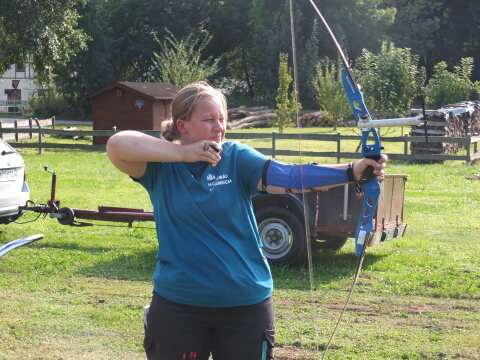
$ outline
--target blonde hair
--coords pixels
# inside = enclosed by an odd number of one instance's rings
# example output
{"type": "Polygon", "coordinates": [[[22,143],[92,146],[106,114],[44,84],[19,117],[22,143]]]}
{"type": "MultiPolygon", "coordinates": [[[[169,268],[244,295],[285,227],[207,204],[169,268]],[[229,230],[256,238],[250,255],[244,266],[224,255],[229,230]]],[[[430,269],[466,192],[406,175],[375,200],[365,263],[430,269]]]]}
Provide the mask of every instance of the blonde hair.
{"type": "Polygon", "coordinates": [[[217,89],[205,82],[196,82],[188,85],[184,87],[177,93],[173,99],[171,106],[172,119],[164,121],[162,124],[162,135],[169,141],[179,140],[180,136],[177,126],[177,120],[181,119],[186,121],[190,121],[191,115],[199,101],[207,97],[215,97],[220,98],[225,117],[227,113],[227,105],[225,96],[217,89]]]}

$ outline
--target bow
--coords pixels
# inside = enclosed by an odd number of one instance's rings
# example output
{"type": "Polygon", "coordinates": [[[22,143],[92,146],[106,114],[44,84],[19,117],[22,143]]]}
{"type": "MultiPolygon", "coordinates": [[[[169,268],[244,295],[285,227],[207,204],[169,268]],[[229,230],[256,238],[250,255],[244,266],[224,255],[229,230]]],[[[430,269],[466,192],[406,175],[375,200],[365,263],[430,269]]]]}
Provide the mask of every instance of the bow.
{"type": "MultiPolygon", "coordinates": [[[[343,86],[348,100],[353,112],[357,126],[361,129],[362,135],[361,145],[363,157],[378,160],[381,158],[381,152],[382,148],[379,135],[376,129],[378,127],[395,126],[418,125],[422,116],[410,117],[411,118],[373,120],[365,104],[364,97],[358,85],[355,80],[353,72],[340,46],[328,24],[313,0],[309,0],[319,18],[329,34],[335,45],[344,66],[341,73],[343,86]],[[368,142],[371,137],[372,141],[368,142]]],[[[364,244],[368,244],[372,237],[373,233],[373,220],[380,193],[380,185],[373,174],[373,170],[370,166],[363,175],[361,183],[363,183],[363,202],[355,236],[356,255],[361,257],[365,248],[364,244]]]]}
{"type": "MultiPolygon", "coordinates": [[[[348,63],[343,51],[335,37],[331,29],[313,0],[309,0],[319,18],[326,29],[336,48],[344,66],[341,73],[343,87],[350,105],[352,109],[357,126],[361,129],[362,135],[361,145],[362,149],[362,156],[368,158],[378,161],[382,156],[381,152],[382,148],[379,134],[376,127],[418,125],[422,116],[398,119],[393,119],[373,120],[365,104],[364,97],[356,81],[352,70],[348,63]]],[[[364,173],[360,182],[356,183],[357,187],[357,191],[363,198],[360,215],[356,229],[355,238],[355,252],[359,259],[350,292],[325,349],[322,359],[325,359],[328,350],[352,295],[359,276],[365,255],[366,249],[373,239],[374,231],[374,218],[380,193],[380,184],[373,173],[373,168],[369,167],[364,173]]]]}

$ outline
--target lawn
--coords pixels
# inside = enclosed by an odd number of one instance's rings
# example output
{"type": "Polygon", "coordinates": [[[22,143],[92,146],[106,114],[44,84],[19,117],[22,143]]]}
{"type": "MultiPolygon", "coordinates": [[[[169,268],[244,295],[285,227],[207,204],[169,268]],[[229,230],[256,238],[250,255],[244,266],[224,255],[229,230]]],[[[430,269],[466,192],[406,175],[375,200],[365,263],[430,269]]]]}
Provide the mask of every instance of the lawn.
{"type": "MultiPolygon", "coordinates": [[[[470,175],[480,173],[479,166],[466,166],[460,162],[430,165],[407,165],[390,162],[388,172],[408,174],[405,205],[405,221],[409,224],[407,237],[369,248],[362,273],[351,303],[335,338],[327,359],[480,359],[480,247],[478,243],[480,211],[480,182],[470,175]]],[[[26,235],[41,233],[46,237],[34,244],[17,249],[0,258],[0,360],[32,359],[144,359],[143,349],[142,307],[148,304],[152,289],[151,278],[155,264],[156,242],[154,229],[97,226],[76,228],[61,225],[54,219],[40,217],[37,221],[24,224],[0,225],[0,245],[26,235]]],[[[351,238],[340,252],[315,252],[313,275],[315,290],[310,290],[308,269],[301,267],[274,267],[277,338],[277,360],[320,359],[351,284],[357,260],[351,238]]],[[[142,188],[114,169],[103,153],[93,152],[45,150],[45,155],[36,155],[34,150],[24,150],[32,199],[43,204],[50,198],[50,175],[42,169],[44,165],[58,173],[57,196],[62,206],[95,210],[99,205],[132,207],[152,210],[147,195],[142,188]]],[[[26,214],[19,222],[34,220],[38,215],[26,214]]],[[[298,149],[298,141],[283,145],[298,149]]],[[[255,141],[248,141],[251,146],[266,147],[255,141]]],[[[331,163],[335,159],[317,159],[331,163]]],[[[324,148],[333,144],[316,144],[324,148]]],[[[138,224],[150,228],[150,223],[138,224]]]]}

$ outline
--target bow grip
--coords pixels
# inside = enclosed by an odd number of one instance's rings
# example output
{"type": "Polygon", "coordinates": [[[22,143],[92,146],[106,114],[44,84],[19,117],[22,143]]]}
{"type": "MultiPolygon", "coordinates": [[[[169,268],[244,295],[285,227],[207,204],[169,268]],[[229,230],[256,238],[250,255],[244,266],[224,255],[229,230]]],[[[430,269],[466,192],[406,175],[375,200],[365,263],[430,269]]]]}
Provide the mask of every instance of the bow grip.
{"type": "MultiPolygon", "coordinates": [[[[362,185],[363,185],[369,182],[374,179],[376,179],[376,176],[373,171],[374,171],[374,168],[372,166],[368,166],[364,171],[359,181],[357,182],[359,183],[362,185]]],[[[371,156],[366,156],[364,157],[372,159],[376,161],[380,160],[381,156],[382,155],[373,155],[371,156]]]]}

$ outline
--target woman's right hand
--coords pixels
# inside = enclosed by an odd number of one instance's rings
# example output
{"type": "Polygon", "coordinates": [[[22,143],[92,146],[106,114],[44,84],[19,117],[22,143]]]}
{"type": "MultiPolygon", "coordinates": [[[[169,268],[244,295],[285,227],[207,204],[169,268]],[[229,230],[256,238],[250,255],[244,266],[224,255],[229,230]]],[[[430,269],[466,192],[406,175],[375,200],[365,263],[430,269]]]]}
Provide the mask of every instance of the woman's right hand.
{"type": "Polygon", "coordinates": [[[187,145],[180,145],[183,153],[183,161],[188,162],[204,161],[209,163],[211,166],[215,166],[221,159],[220,153],[221,151],[221,145],[215,142],[206,140],[203,140],[187,145]]]}

